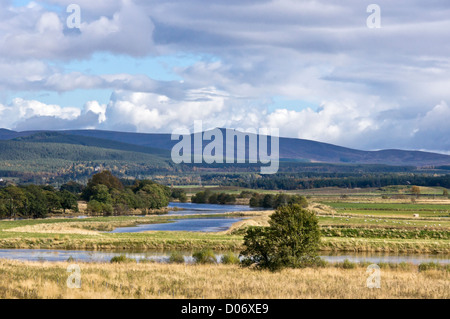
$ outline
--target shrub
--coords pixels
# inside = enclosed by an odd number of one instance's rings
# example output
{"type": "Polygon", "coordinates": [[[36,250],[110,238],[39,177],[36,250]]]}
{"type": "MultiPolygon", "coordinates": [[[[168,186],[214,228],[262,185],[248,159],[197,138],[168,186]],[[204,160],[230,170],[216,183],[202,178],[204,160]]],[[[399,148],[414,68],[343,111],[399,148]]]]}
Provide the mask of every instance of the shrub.
{"type": "Polygon", "coordinates": [[[110,214],[113,212],[113,208],[111,204],[107,204],[99,202],[96,200],[91,200],[88,204],[87,206],[87,210],[92,213],[99,214],[110,214]]]}
{"type": "Polygon", "coordinates": [[[403,270],[411,270],[415,268],[414,264],[405,262],[402,262],[398,264],[398,269],[403,270]]]}
{"type": "Polygon", "coordinates": [[[303,209],[300,205],[295,204],[293,205],[285,205],[278,208],[269,221],[269,227],[249,227],[244,238],[244,244],[246,249],[240,253],[244,258],[243,265],[248,266],[255,264],[259,268],[265,268],[273,271],[288,267],[293,268],[298,268],[317,265],[318,261],[317,252],[320,239],[320,229],[318,223],[318,219],[314,212],[303,209]]]}
{"type": "Polygon", "coordinates": [[[352,262],[347,259],[345,259],[343,263],[341,265],[342,268],[345,269],[353,269],[357,267],[356,263],[352,262]]]}
{"type": "Polygon", "coordinates": [[[215,255],[213,251],[208,249],[205,249],[200,251],[194,252],[193,256],[195,263],[202,264],[207,264],[216,263],[217,261],[215,255]]]}
{"type": "Polygon", "coordinates": [[[239,257],[235,254],[231,252],[228,252],[224,254],[221,259],[221,263],[226,264],[239,264],[240,262],[240,261],[239,257]]]}
{"type": "Polygon", "coordinates": [[[321,258],[317,258],[317,260],[315,266],[321,268],[325,268],[329,266],[329,262],[324,259],[321,258]]]}
{"type": "Polygon", "coordinates": [[[176,263],[181,264],[185,262],[184,257],[181,252],[175,251],[176,252],[172,252],[169,258],[169,263],[176,263]]]}
{"type": "Polygon", "coordinates": [[[421,263],[419,266],[419,271],[436,270],[440,269],[442,267],[437,263],[433,262],[429,262],[427,263],[421,263]]]}
{"type": "Polygon", "coordinates": [[[126,255],[119,255],[121,256],[116,256],[112,258],[111,257],[110,263],[136,263],[136,261],[135,259],[126,257],[126,255]]]}
{"type": "Polygon", "coordinates": [[[304,196],[296,195],[279,194],[275,195],[270,194],[262,195],[264,194],[253,193],[249,203],[251,207],[256,207],[271,208],[276,209],[279,207],[287,205],[292,205],[297,204],[304,208],[308,207],[308,201],[304,196]]]}

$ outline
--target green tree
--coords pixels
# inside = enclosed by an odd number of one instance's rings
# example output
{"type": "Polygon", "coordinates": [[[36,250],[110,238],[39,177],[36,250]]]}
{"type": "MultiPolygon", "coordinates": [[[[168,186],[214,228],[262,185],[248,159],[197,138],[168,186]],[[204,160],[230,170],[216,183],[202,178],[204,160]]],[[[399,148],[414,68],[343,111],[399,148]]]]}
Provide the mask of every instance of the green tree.
{"type": "Polygon", "coordinates": [[[270,194],[268,194],[264,196],[262,204],[262,207],[267,208],[272,208],[274,205],[274,196],[270,194]]]}
{"type": "Polygon", "coordinates": [[[48,191],[44,191],[45,197],[47,204],[47,213],[50,214],[62,208],[61,204],[61,200],[57,193],[53,192],[55,191],[50,191],[46,190],[48,191]]]}
{"type": "Polygon", "coordinates": [[[83,191],[81,196],[84,200],[89,201],[94,194],[94,188],[100,185],[105,186],[108,190],[108,191],[113,189],[122,190],[125,188],[118,178],[113,175],[110,171],[105,170],[100,173],[93,175],[89,181],[87,187],[83,191]]]}
{"type": "Polygon", "coordinates": [[[64,184],[60,187],[60,191],[67,191],[73,194],[79,194],[84,191],[85,186],[79,183],[72,181],[70,181],[65,184],[64,184]]]}
{"type": "Polygon", "coordinates": [[[113,212],[113,208],[111,204],[107,204],[99,202],[96,200],[91,200],[88,204],[87,208],[90,212],[98,214],[110,214],[113,212]]]}
{"type": "Polygon", "coordinates": [[[25,203],[27,199],[24,192],[21,188],[14,186],[8,186],[2,190],[2,195],[5,207],[8,213],[10,218],[16,218],[17,214],[24,211],[22,211],[26,203],[25,203]]]}
{"type": "Polygon", "coordinates": [[[92,194],[90,198],[90,201],[95,200],[101,203],[108,204],[112,204],[112,198],[107,187],[107,186],[101,184],[94,186],[92,189],[92,194]]]}
{"type": "Polygon", "coordinates": [[[173,189],[171,194],[171,198],[178,200],[183,203],[187,202],[187,196],[185,191],[181,189],[173,189]]]}
{"type": "Polygon", "coordinates": [[[64,213],[68,210],[72,210],[78,212],[78,207],[77,196],[76,196],[67,190],[64,190],[59,192],[59,196],[61,208],[63,209],[64,213]]]}
{"type": "Polygon", "coordinates": [[[142,198],[145,204],[145,208],[152,209],[157,209],[165,207],[169,204],[169,198],[168,194],[165,189],[156,183],[151,183],[153,184],[148,184],[143,187],[139,190],[137,194],[142,198]]]}
{"type": "Polygon", "coordinates": [[[24,187],[25,195],[27,199],[25,202],[26,204],[24,208],[25,215],[30,217],[37,218],[43,218],[47,217],[48,209],[48,202],[44,190],[38,186],[34,185],[29,185],[24,187]]]}
{"type": "Polygon", "coordinates": [[[320,241],[320,230],[317,217],[314,212],[306,210],[297,204],[289,205],[280,206],[271,217],[267,228],[259,227],[252,227],[248,229],[244,239],[244,244],[246,249],[240,253],[244,257],[243,264],[248,266],[254,264],[258,267],[272,270],[272,271],[288,267],[294,268],[298,268],[315,265],[319,259],[317,253],[320,241]]]}
{"type": "Polygon", "coordinates": [[[412,194],[413,194],[417,196],[421,194],[421,191],[419,186],[412,186],[411,190],[412,194]]]}

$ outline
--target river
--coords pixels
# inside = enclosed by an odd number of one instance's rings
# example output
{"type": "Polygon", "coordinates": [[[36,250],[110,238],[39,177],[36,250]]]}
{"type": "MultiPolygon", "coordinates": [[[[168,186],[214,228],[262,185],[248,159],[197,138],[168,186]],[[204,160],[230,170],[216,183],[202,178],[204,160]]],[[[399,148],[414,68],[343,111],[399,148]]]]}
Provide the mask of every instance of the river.
{"type": "MultiPolygon", "coordinates": [[[[213,217],[210,216],[206,217],[183,219],[176,219],[170,220],[170,223],[156,224],[144,224],[130,227],[117,228],[110,233],[134,233],[150,231],[179,231],[202,232],[216,232],[225,231],[230,228],[233,224],[243,219],[244,218],[228,217],[213,217]]],[[[170,203],[168,207],[173,208],[177,207],[183,210],[173,210],[169,211],[168,215],[175,216],[200,215],[207,215],[222,214],[231,212],[248,211],[255,210],[249,206],[237,205],[222,205],[206,204],[184,203],[170,203]]]]}
{"type": "MultiPolygon", "coordinates": [[[[124,254],[129,258],[133,258],[137,260],[153,260],[161,262],[167,262],[171,252],[151,251],[122,251],[118,252],[92,251],[47,250],[35,249],[37,250],[21,249],[4,249],[0,251],[0,259],[6,259],[26,261],[46,261],[50,262],[67,261],[71,256],[75,261],[86,262],[109,262],[112,257],[118,256],[124,254]]],[[[244,218],[232,217],[213,217],[210,216],[202,218],[183,219],[175,220],[171,223],[159,224],[145,224],[132,227],[116,228],[112,233],[132,233],[150,231],[184,231],[207,232],[214,232],[226,230],[234,223],[244,218]]],[[[443,264],[450,264],[450,255],[446,254],[439,255],[425,254],[405,254],[383,253],[322,253],[321,257],[330,262],[341,262],[347,259],[354,262],[362,262],[360,261],[375,263],[383,262],[395,263],[406,262],[415,264],[419,264],[425,262],[437,262],[443,264]]],[[[219,205],[203,204],[181,203],[170,203],[169,207],[178,207],[184,210],[171,210],[168,215],[199,215],[206,214],[210,215],[241,211],[249,211],[254,210],[248,206],[234,205],[219,205]]],[[[187,263],[192,262],[192,252],[182,252],[187,263]]],[[[219,261],[221,254],[217,252],[216,256],[219,261]]]]}
{"type": "MultiPolygon", "coordinates": [[[[61,262],[66,261],[70,258],[79,262],[109,262],[113,257],[125,254],[128,258],[132,258],[138,261],[143,260],[153,260],[157,262],[168,262],[171,252],[167,251],[107,251],[86,251],[64,250],[47,250],[37,249],[33,250],[23,249],[4,249],[0,251],[0,259],[6,259],[23,261],[44,262],[61,262]]],[[[327,253],[321,252],[320,257],[330,262],[341,262],[347,259],[353,262],[388,263],[396,263],[405,262],[414,264],[418,264],[426,262],[436,262],[442,264],[450,264],[450,255],[446,254],[439,255],[425,254],[405,254],[383,253],[327,253]]],[[[193,262],[192,252],[183,251],[182,253],[187,263],[193,262]]],[[[221,254],[216,252],[216,259],[220,261],[221,254]]]]}

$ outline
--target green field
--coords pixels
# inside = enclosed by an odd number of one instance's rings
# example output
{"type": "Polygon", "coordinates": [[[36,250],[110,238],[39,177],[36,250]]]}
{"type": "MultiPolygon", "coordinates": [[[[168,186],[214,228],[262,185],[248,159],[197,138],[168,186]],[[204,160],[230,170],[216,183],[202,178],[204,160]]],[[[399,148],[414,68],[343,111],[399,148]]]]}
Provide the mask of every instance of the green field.
{"type": "MultiPolygon", "coordinates": [[[[322,189],[319,196],[309,196],[310,208],[317,211],[322,231],[321,250],[367,252],[379,251],[383,252],[450,253],[450,200],[436,199],[419,199],[414,203],[407,199],[385,199],[375,190],[370,196],[348,195],[343,199],[333,188],[331,197],[328,189],[322,189]]],[[[251,213],[242,214],[249,219],[226,232],[217,233],[167,232],[128,233],[118,234],[106,232],[119,227],[125,227],[148,223],[167,223],[170,219],[199,217],[194,215],[177,217],[164,215],[111,217],[92,217],[84,219],[59,219],[0,221],[0,248],[63,249],[108,250],[151,250],[155,249],[164,250],[172,249],[189,250],[208,248],[216,250],[242,250],[243,236],[248,225],[267,225],[270,212],[262,212],[253,217],[251,213]]],[[[221,192],[235,192],[239,190],[231,188],[211,188],[221,192]]]]}

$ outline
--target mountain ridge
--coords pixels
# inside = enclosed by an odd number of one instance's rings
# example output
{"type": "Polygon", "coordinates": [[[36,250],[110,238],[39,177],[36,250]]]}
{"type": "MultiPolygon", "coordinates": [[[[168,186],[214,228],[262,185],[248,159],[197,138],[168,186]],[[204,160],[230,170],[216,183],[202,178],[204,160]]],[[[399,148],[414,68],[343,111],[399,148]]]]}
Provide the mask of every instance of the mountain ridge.
{"type": "MultiPolygon", "coordinates": [[[[427,166],[446,165],[450,164],[450,156],[444,154],[412,150],[406,150],[390,149],[374,151],[367,151],[354,149],[327,143],[301,139],[280,137],[280,158],[284,160],[301,161],[336,164],[374,164],[397,165],[427,166]]],[[[171,141],[171,134],[159,133],[140,133],[94,130],[71,130],[55,131],[47,130],[18,132],[0,128],[0,140],[10,140],[30,142],[53,143],[65,143],[92,146],[158,155],[165,157],[169,156],[171,148],[179,141],[171,141]]],[[[203,141],[204,146],[210,142],[203,141]]],[[[225,136],[225,130],[221,129],[225,136]]],[[[224,140],[224,148],[227,145],[224,140]]]]}

